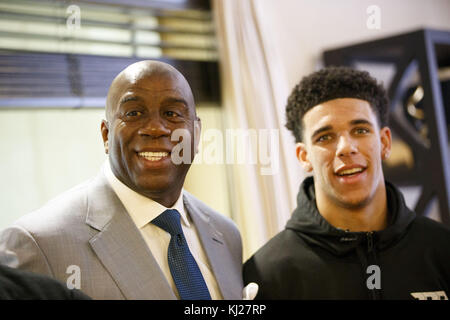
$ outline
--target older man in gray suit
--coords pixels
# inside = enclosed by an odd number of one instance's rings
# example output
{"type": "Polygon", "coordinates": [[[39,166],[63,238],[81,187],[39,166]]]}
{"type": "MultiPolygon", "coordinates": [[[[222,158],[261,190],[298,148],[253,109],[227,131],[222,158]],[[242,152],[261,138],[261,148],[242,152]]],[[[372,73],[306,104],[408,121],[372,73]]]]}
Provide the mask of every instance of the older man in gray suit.
{"type": "Polygon", "coordinates": [[[76,286],[93,299],[241,299],[243,286],[241,275],[242,249],[240,233],[232,221],[208,207],[183,189],[184,181],[197,147],[195,138],[200,132],[200,120],[196,114],[192,92],[185,78],[172,66],[158,61],[142,61],[129,66],[115,78],[108,92],[105,120],[100,124],[105,150],[109,157],[98,176],[66,192],[40,209],[21,218],[12,226],[4,230],[0,236],[0,249],[17,256],[15,267],[51,276],[70,285],[76,286]],[[180,228],[174,231],[168,227],[176,225],[180,228]]]}

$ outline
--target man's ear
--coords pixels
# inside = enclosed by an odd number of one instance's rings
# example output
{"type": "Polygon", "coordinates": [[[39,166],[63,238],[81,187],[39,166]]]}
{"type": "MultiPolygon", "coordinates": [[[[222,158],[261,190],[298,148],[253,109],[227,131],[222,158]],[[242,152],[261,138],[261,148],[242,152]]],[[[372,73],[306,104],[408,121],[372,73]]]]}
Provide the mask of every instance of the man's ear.
{"type": "Polygon", "coordinates": [[[308,153],[306,147],[307,146],[303,143],[297,143],[296,146],[296,154],[297,158],[305,171],[307,172],[311,172],[313,169],[311,164],[308,158],[308,153]]]}
{"type": "Polygon", "coordinates": [[[385,127],[380,130],[381,151],[381,156],[382,160],[389,158],[391,150],[392,145],[392,141],[391,130],[387,127],[385,127]]]}
{"type": "Polygon", "coordinates": [[[108,154],[109,152],[109,144],[108,139],[109,127],[108,129],[109,124],[107,120],[102,120],[101,126],[101,130],[102,138],[104,142],[105,153],[108,154]]]}
{"type": "Polygon", "coordinates": [[[194,122],[194,136],[195,150],[195,154],[197,154],[200,140],[201,132],[201,120],[198,116],[194,122]]]}

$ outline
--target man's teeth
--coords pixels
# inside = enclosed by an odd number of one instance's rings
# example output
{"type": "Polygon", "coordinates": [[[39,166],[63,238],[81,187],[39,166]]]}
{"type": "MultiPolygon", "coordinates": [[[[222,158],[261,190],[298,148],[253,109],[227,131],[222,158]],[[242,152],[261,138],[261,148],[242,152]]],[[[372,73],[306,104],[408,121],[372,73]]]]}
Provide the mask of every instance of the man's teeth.
{"type": "Polygon", "coordinates": [[[138,155],[150,161],[158,161],[165,157],[167,157],[169,153],[167,152],[139,152],[138,155]]]}
{"type": "Polygon", "coordinates": [[[361,172],[364,170],[361,168],[352,168],[354,169],[350,169],[344,170],[338,173],[339,176],[350,175],[356,173],[361,172]]]}

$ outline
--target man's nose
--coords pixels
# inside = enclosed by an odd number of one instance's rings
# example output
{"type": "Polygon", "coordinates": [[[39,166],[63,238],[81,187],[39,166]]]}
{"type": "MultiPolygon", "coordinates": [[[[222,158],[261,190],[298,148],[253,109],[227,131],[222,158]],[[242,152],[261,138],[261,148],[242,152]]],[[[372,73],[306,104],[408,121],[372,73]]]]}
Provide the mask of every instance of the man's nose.
{"type": "Polygon", "coordinates": [[[139,134],[143,136],[149,136],[153,137],[168,136],[170,135],[171,131],[166,125],[164,119],[161,119],[161,117],[155,116],[150,118],[145,122],[145,123],[138,131],[139,134]]]}
{"type": "Polygon", "coordinates": [[[339,137],[339,138],[336,150],[336,156],[341,157],[352,155],[356,154],[358,151],[356,143],[356,141],[349,136],[347,135],[343,135],[339,137]]]}

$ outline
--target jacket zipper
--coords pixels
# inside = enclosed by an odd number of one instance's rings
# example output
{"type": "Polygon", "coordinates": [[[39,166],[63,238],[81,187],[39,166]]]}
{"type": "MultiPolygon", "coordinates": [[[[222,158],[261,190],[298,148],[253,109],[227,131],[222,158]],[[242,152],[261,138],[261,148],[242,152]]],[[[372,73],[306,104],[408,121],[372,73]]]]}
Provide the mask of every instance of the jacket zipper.
{"type": "Polygon", "coordinates": [[[367,232],[367,239],[368,249],[368,253],[371,254],[373,250],[373,231],[369,232],[367,232]]]}

